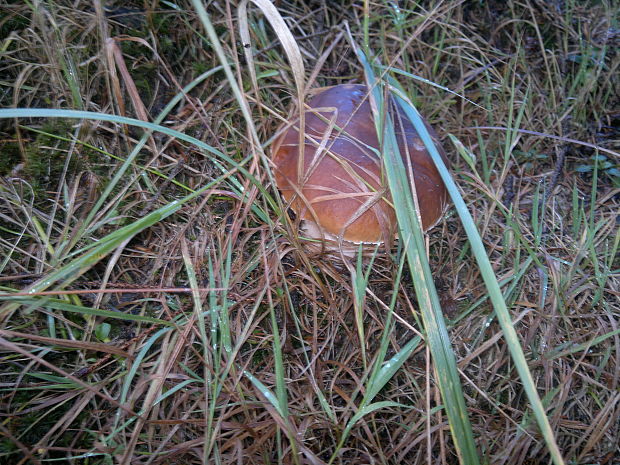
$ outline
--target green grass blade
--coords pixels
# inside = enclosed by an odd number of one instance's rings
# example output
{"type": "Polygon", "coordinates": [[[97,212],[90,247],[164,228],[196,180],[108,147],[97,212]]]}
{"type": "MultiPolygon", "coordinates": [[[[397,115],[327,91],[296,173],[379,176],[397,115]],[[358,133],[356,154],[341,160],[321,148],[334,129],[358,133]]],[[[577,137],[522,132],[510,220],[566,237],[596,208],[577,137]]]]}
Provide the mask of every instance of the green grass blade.
{"type": "Polygon", "coordinates": [[[349,436],[354,425],[365,416],[375,411],[391,407],[406,408],[411,408],[411,407],[392,401],[382,401],[371,404],[362,406],[351,418],[348,422],[344,430],[336,448],[335,451],[330,458],[328,465],[333,464],[344,444],[346,440],[349,436]]]}
{"type": "Polygon", "coordinates": [[[243,373],[252,383],[259,391],[263,396],[276,410],[279,415],[284,419],[287,413],[282,410],[282,407],[278,398],[272,391],[259,380],[248,371],[244,370],[243,373]]]}
{"type": "Polygon", "coordinates": [[[397,372],[419,344],[422,339],[418,336],[414,336],[403,348],[380,367],[375,376],[373,376],[370,380],[362,403],[365,405],[372,401],[380,391],[397,372]]]}
{"type": "MultiPolygon", "coordinates": [[[[426,255],[424,240],[416,204],[411,190],[407,172],[400,155],[393,123],[389,114],[383,115],[380,111],[375,117],[375,124],[383,144],[383,154],[384,166],[398,221],[400,239],[404,245],[424,326],[426,341],[433,357],[437,375],[437,379],[457,452],[461,463],[475,465],[480,464],[463,394],[455,358],[426,255]]],[[[372,96],[380,109],[385,107],[380,85],[375,79],[371,66],[364,55],[360,52],[360,58],[364,66],[368,82],[373,85],[372,96]]]]}
{"type": "Polygon", "coordinates": [[[13,302],[18,305],[28,305],[34,309],[41,307],[86,315],[96,316],[129,321],[157,324],[168,326],[174,326],[171,322],[151,317],[138,315],[134,315],[127,313],[104,310],[70,304],[63,300],[46,298],[11,297],[10,293],[0,293],[0,301],[4,301],[13,302]]]}
{"type": "Polygon", "coordinates": [[[382,409],[389,408],[387,407],[412,408],[409,406],[403,405],[403,404],[391,401],[381,401],[365,406],[358,410],[355,415],[351,418],[347,424],[343,433],[343,437],[348,437],[352,427],[362,418],[367,415],[377,410],[382,409]]]}
{"type": "Polygon", "coordinates": [[[465,230],[497,316],[516,367],[536,418],[554,463],[558,465],[563,465],[564,461],[558,447],[550,424],[539,396],[516,332],[512,324],[512,320],[496,277],[473,219],[454,181],[437,150],[417,111],[412,105],[396,94],[396,99],[414,125],[432,157],[449,192],[465,230]]]}

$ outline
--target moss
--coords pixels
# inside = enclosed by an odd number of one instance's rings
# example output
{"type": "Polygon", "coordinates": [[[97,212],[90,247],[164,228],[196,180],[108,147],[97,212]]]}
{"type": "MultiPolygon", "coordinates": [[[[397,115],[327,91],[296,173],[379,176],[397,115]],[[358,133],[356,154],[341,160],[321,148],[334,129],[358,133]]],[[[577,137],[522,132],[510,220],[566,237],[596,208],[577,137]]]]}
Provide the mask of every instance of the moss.
{"type": "MultiPolygon", "coordinates": [[[[27,144],[24,154],[24,166],[23,173],[33,188],[37,199],[49,198],[47,191],[54,191],[58,188],[57,184],[65,168],[67,153],[70,147],[70,142],[58,139],[55,135],[64,136],[72,131],[71,123],[64,120],[49,119],[44,123],[39,132],[34,133],[34,140],[27,144]]],[[[82,167],[80,158],[74,155],[69,162],[67,174],[76,173],[82,167]]]]}
{"type": "MultiPolygon", "coordinates": [[[[2,22],[0,22],[0,37],[8,37],[9,34],[21,31],[30,25],[30,18],[24,15],[19,14],[17,11],[13,13],[8,14],[4,18],[2,22]]],[[[10,11],[9,9],[4,11],[10,11]]]]}
{"type": "Polygon", "coordinates": [[[13,170],[22,160],[19,145],[14,139],[10,139],[5,142],[0,142],[0,176],[8,176],[13,170]]]}
{"type": "MultiPolygon", "coordinates": [[[[74,408],[75,401],[69,401],[62,404],[57,404],[46,410],[46,415],[42,418],[41,411],[36,411],[22,415],[15,416],[8,422],[7,427],[15,437],[19,437],[22,442],[28,445],[34,445],[69,411],[74,408]]],[[[41,388],[32,390],[26,389],[17,391],[13,401],[16,405],[28,406],[34,397],[39,395],[41,388]]],[[[75,430],[69,427],[55,441],[55,446],[66,447],[75,446],[75,430]]],[[[15,446],[10,439],[6,439],[0,443],[0,452],[9,453],[16,453],[15,446]]],[[[85,410],[79,414],[72,424],[79,425],[83,419],[89,413],[85,410]]],[[[86,447],[91,446],[91,437],[85,435],[79,445],[86,447]]],[[[32,378],[27,379],[34,384],[42,385],[39,379],[32,378]]],[[[56,390],[58,394],[63,390],[56,390]]],[[[52,456],[57,455],[52,452],[52,456]]]]}
{"type": "MultiPolygon", "coordinates": [[[[169,10],[154,12],[149,16],[141,10],[118,9],[128,11],[127,17],[131,16],[134,20],[124,25],[123,33],[135,37],[143,39],[150,43],[153,36],[157,38],[157,53],[167,62],[174,66],[181,55],[179,51],[187,47],[187,39],[183,36],[178,34],[178,25],[181,20],[176,12],[169,10]]],[[[158,80],[158,64],[151,51],[140,41],[119,41],[124,57],[129,60],[136,58],[133,63],[128,63],[132,77],[143,101],[147,102],[154,98],[157,89],[154,85],[158,80]]],[[[122,15],[112,16],[118,20],[122,15]]]]}

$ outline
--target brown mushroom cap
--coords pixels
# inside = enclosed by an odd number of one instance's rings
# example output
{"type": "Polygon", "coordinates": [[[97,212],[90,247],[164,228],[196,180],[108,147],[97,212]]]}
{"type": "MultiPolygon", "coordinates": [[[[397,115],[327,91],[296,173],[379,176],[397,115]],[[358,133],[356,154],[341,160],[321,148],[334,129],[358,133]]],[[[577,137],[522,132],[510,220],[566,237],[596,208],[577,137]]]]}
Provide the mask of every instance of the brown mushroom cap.
{"type": "MultiPolygon", "coordinates": [[[[371,106],[367,97],[368,91],[366,85],[337,85],[315,95],[307,104],[312,109],[305,112],[305,142],[302,161],[299,148],[299,120],[291,126],[274,142],[273,158],[277,186],[296,213],[306,220],[318,223],[318,230],[327,236],[335,236],[351,242],[378,242],[392,239],[396,231],[396,215],[391,205],[382,163],[375,149],[379,147],[371,106]]],[[[431,158],[418,134],[402,110],[392,100],[389,111],[394,123],[399,147],[405,168],[411,164],[419,203],[423,229],[428,231],[443,215],[447,200],[447,191],[431,158]]],[[[425,123],[443,159],[447,164],[447,159],[432,128],[425,123]]]]}

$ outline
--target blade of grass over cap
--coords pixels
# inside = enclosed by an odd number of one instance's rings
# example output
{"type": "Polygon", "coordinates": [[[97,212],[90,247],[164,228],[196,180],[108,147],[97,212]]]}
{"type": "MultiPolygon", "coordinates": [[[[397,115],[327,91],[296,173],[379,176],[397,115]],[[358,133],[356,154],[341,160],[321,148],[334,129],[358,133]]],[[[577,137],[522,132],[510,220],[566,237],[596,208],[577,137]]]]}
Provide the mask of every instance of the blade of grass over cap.
{"type": "Polygon", "coordinates": [[[374,115],[377,132],[383,148],[384,166],[398,221],[399,237],[403,243],[423,321],[426,341],[433,357],[437,379],[451,430],[454,443],[461,463],[475,465],[480,464],[459,377],[455,358],[428,262],[417,202],[411,188],[414,182],[407,177],[408,169],[404,166],[399,151],[394,126],[383,98],[383,84],[376,79],[371,65],[363,52],[358,49],[358,56],[363,64],[367,80],[371,89],[371,98],[379,111],[374,115]]]}
{"type": "Polygon", "coordinates": [[[391,80],[396,100],[403,109],[411,121],[433,159],[442,179],[448,190],[465,230],[485,284],[487,288],[498,320],[504,333],[505,339],[531,406],[548,448],[554,464],[563,465],[564,461],[558,447],[551,427],[531,374],[523,351],[500,287],[473,219],[457,187],[434,144],[419,114],[413,105],[406,99],[404,94],[395,81],[391,80]]]}

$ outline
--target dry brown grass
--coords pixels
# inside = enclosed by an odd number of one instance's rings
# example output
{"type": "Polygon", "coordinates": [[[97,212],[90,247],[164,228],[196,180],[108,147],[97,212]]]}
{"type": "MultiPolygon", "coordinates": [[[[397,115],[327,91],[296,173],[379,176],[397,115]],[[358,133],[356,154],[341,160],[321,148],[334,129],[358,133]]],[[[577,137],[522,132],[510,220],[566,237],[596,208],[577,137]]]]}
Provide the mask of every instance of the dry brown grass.
{"type": "MultiPolygon", "coordinates": [[[[363,304],[363,339],[357,329],[350,271],[340,258],[307,252],[293,222],[277,216],[276,209],[249,179],[239,175],[240,187],[225,181],[125,243],[72,284],[69,290],[90,290],[88,294],[65,293],[65,303],[176,322],[173,327],[79,314],[26,304],[1,325],[0,463],[45,463],[50,457],[83,464],[327,463],[348,421],[355,415],[384,331],[402,251],[380,252],[373,263],[363,304]],[[286,383],[288,417],[284,417],[245,374],[246,370],[275,393],[279,380],[286,383]],[[196,304],[190,293],[169,290],[190,287],[192,268],[202,289],[196,304]],[[281,368],[273,341],[281,347],[281,368]]],[[[446,142],[455,175],[483,237],[566,464],[620,464],[620,371],[618,223],[619,199],[618,152],[618,8],[604,1],[578,5],[568,2],[449,2],[402,6],[403,23],[388,1],[370,3],[370,42],[383,61],[449,88],[477,103],[479,107],[431,85],[398,77],[446,142]],[[452,146],[447,135],[454,134],[477,158],[473,167],[452,146]],[[593,175],[595,153],[607,157],[593,175]],[[519,128],[543,134],[509,132],[520,117],[519,128]]],[[[142,135],[136,128],[105,122],[0,120],[0,291],[19,291],[74,258],[71,253],[222,175],[213,158],[181,141],[156,134],[149,138],[137,159],[86,230],[80,229],[92,206],[121,163],[105,153],[125,159],[142,135]],[[29,128],[41,129],[68,140],[38,134],[29,128]]],[[[219,65],[189,4],[178,2],[179,12],[163,3],[105,12],[99,2],[58,2],[0,4],[0,106],[82,109],[153,120],[173,95],[203,72],[219,65]]],[[[481,463],[510,465],[548,463],[548,456],[457,217],[451,213],[429,235],[430,259],[450,328],[481,463]]],[[[401,403],[371,412],[357,423],[335,460],[335,464],[458,463],[428,353],[422,343],[375,400],[401,403]]],[[[275,1],[302,50],[308,77],[316,78],[315,86],[362,80],[362,71],[346,38],[345,23],[361,43],[363,2],[275,1]]],[[[165,120],[165,125],[196,137],[238,161],[249,153],[251,137],[222,71],[195,87],[165,120]]],[[[251,26],[262,106],[252,105],[255,128],[266,149],[296,95],[287,62],[268,25],[253,12],[251,26]]],[[[210,2],[208,11],[251,104],[255,102],[238,37],[235,1],[210,2]]],[[[410,278],[405,271],[396,296],[387,356],[395,354],[421,330],[410,278]]],[[[247,168],[275,195],[264,168],[256,161],[247,168]]]]}

